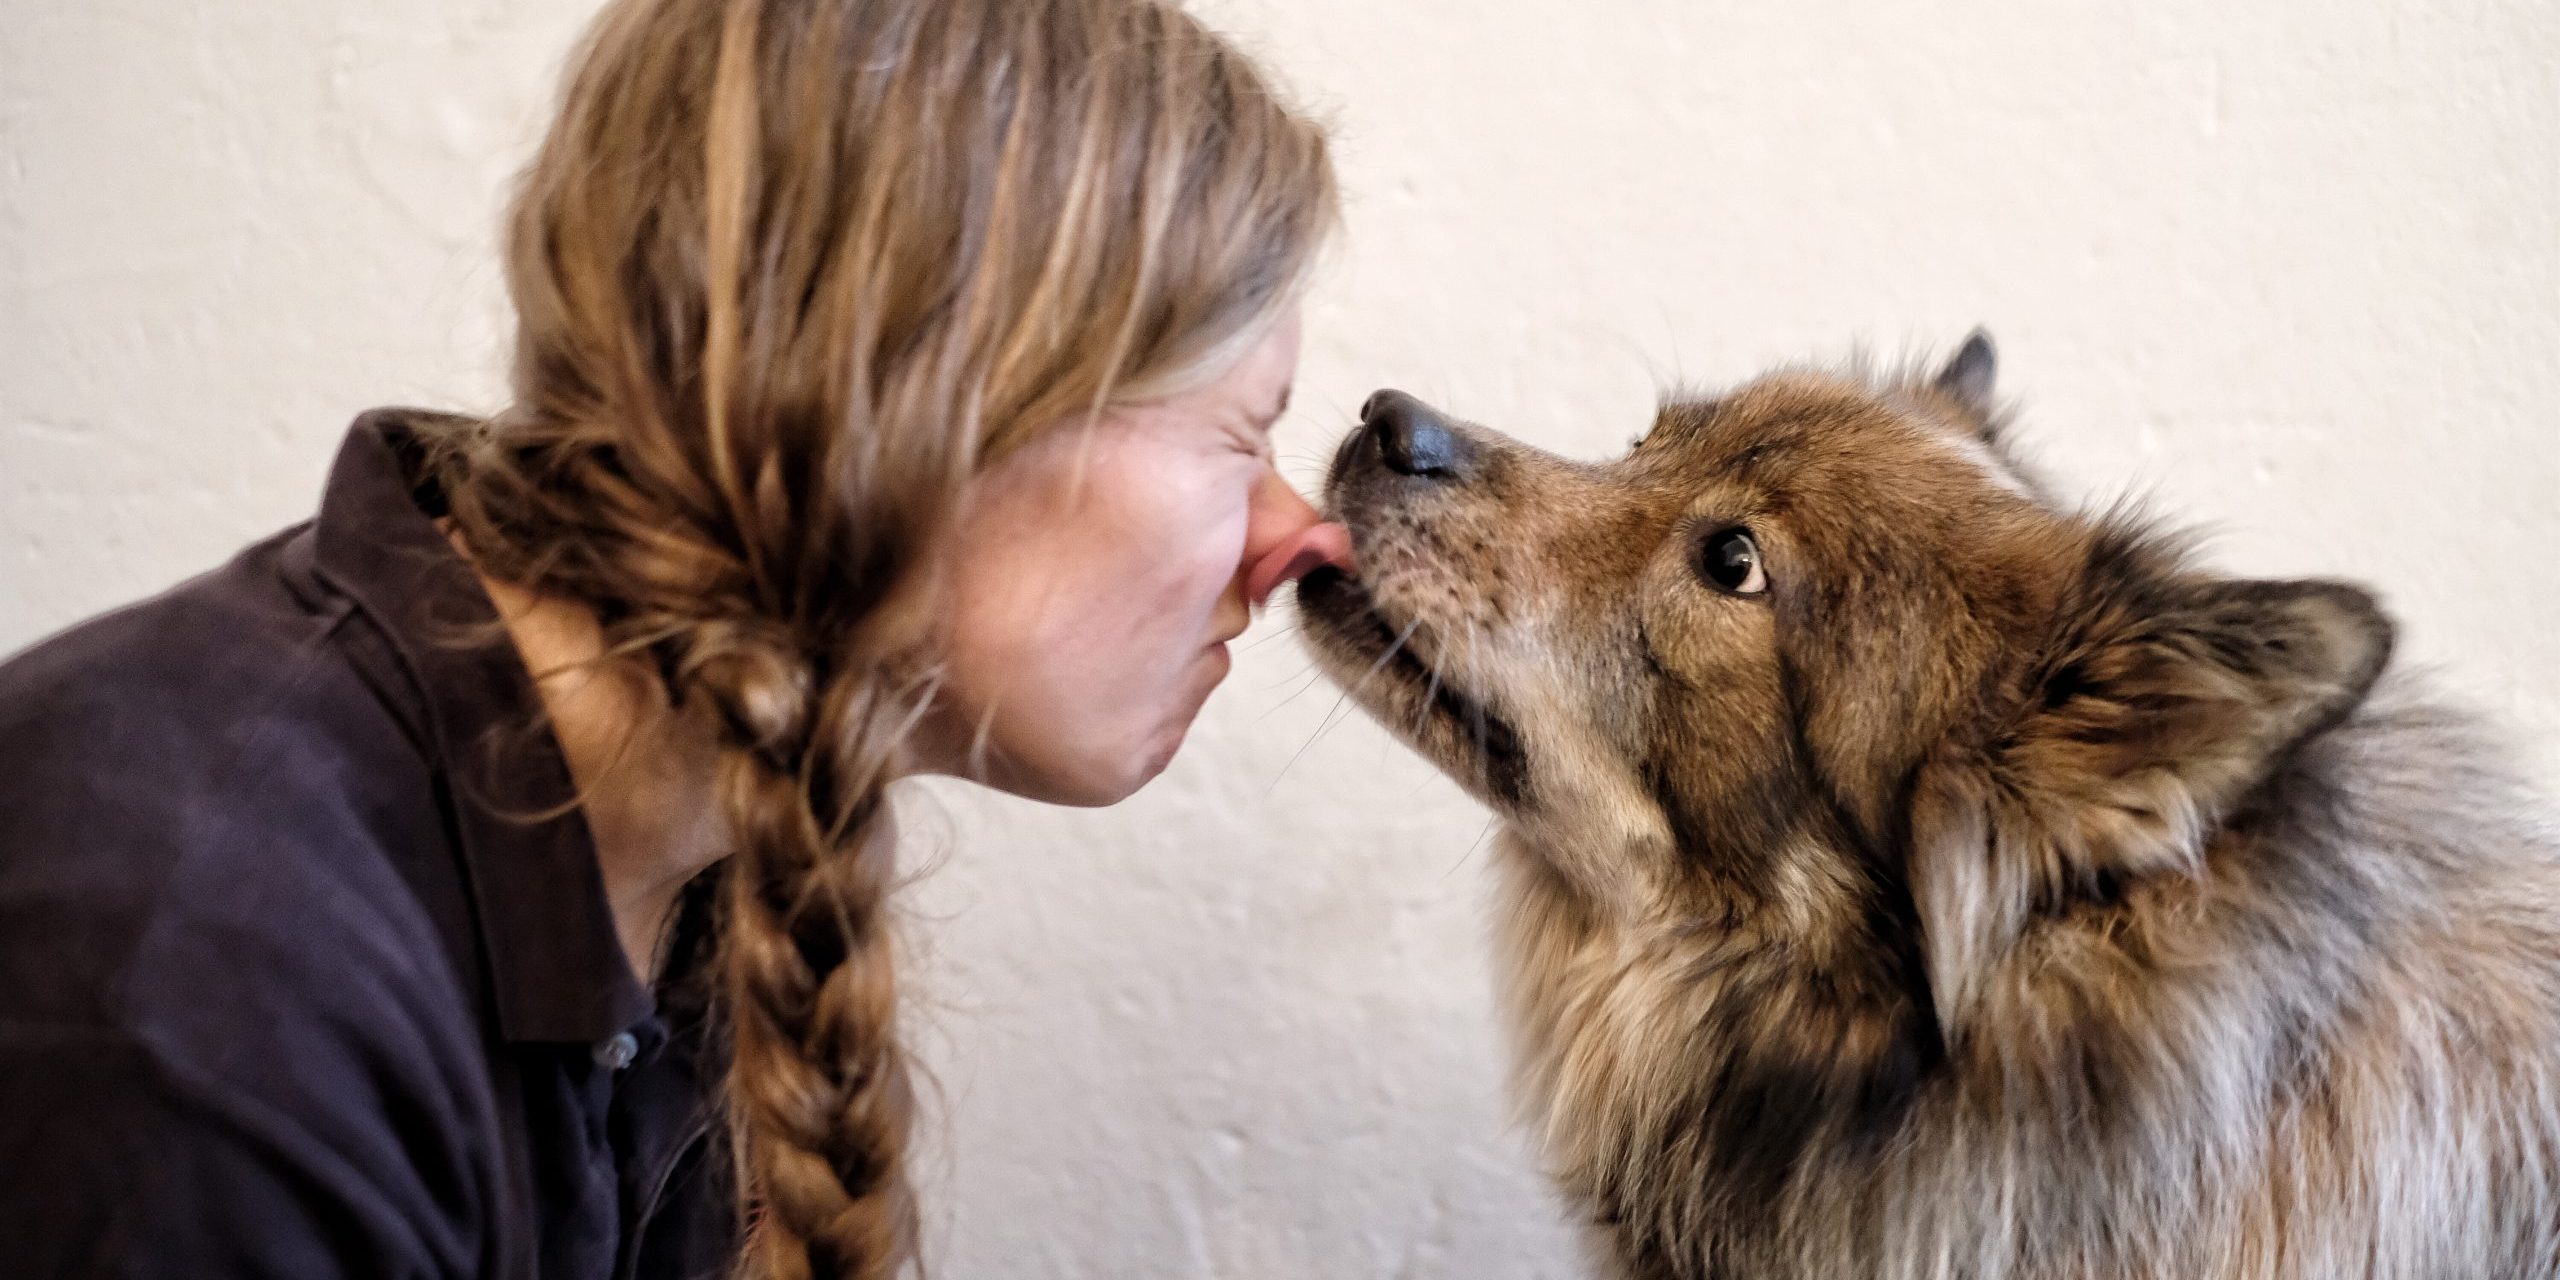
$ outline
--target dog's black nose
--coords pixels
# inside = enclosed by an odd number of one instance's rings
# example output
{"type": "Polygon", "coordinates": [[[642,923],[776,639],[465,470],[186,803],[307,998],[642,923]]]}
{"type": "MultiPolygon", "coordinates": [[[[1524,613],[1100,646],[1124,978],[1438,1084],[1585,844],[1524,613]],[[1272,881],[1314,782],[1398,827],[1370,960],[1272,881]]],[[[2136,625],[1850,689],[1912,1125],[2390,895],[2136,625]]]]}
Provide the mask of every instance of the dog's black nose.
{"type": "Polygon", "coordinates": [[[1390,469],[1403,475],[1454,480],[1462,475],[1471,452],[1463,438],[1443,421],[1437,412],[1411,395],[1388,388],[1375,393],[1362,405],[1361,416],[1366,429],[1375,437],[1383,463],[1390,469]]]}

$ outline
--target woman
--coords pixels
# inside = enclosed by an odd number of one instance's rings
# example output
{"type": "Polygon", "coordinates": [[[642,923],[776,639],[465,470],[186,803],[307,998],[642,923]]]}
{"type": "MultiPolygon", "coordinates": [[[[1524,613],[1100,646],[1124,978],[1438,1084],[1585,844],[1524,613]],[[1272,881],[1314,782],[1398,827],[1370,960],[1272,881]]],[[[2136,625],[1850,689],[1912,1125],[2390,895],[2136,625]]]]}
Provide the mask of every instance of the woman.
{"type": "Polygon", "coordinates": [[[377,410],[349,433],[316,517],[167,595],[73,629],[0,666],[0,1235],[15,1274],[649,1276],[716,1275],[739,1254],[754,1277],[886,1277],[914,1257],[907,1078],[894,1037],[889,784],[931,770],[1066,804],[1110,804],[1163,768],[1262,596],[1348,547],[1276,476],[1267,439],[1296,362],[1295,294],[1333,213],[1325,143],[1233,48],[1154,0],[618,0],[596,22],[510,215],[504,257],[520,324],[513,409],[489,422],[377,410]]]}

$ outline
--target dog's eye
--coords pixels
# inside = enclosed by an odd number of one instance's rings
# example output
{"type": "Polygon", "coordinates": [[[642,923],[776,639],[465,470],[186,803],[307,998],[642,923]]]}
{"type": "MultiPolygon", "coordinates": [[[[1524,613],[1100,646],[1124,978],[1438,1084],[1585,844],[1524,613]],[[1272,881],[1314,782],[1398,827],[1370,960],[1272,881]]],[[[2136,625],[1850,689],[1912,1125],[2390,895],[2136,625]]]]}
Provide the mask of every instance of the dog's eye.
{"type": "Polygon", "coordinates": [[[1711,585],[1734,595],[1754,595],[1767,591],[1767,581],[1759,547],[1746,529],[1732,528],[1708,536],[1700,545],[1698,564],[1700,574],[1711,585]]]}

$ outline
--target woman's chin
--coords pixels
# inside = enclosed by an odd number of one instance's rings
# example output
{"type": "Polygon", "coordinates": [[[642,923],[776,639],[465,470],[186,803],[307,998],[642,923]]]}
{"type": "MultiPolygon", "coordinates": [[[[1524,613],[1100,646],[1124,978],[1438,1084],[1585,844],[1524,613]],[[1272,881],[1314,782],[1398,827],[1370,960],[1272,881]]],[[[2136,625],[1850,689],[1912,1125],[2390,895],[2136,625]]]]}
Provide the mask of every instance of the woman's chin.
{"type": "MultiPolygon", "coordinates": [[[[1072,807],[1102,807],[1127,799],[1160,776],[1177,756],[1207,700],[1229,672],[1232,661],[1224,644],[1206,647],[1168,699],[1156,705],[1156,715],[1135,724],[1125,716],[1102,731],[1063,741],[1053,737],[1035,740],[1020,732],[998,733],[999,748],[985,753],[987,767],[979,773],[951,770],[1011,794],[1039,802],[1072,807]]],[[[1091,726],[1107,711],[1125,712],[1128,707],[1093,708],[1093,717],[1078,717],[1071,709],[1059,708],[1044,720],[1050,724],[1082,722],[1091,726]]]]}
{"type": "Polygon", "coordinates": [[[1009,793],[1043,803],[1078,808],[1105,807],[1129,798],[1155,779],[1168,766],[1186,737],[1187,723],[1134,740],[1124,739],[1107,745],[1099,744],[1042,768],[1010,770],[983,780],[1009,793]]]}
{"type": "Polygon", "coordinates": [[[1189,700],[1180,708],[1179,714],[1163,723],[1136,748],[1118,756],[1123,763],[1121,768],[1108,774],[1109,782],[1089,788],[1089,794],[1104,797],[1082,802],[1094,805],[1108,805],[1129,797],[1150,784],[1168,768],[1186,742],[1205,696],[1205,689],[1200,697],[1189,700]]]}

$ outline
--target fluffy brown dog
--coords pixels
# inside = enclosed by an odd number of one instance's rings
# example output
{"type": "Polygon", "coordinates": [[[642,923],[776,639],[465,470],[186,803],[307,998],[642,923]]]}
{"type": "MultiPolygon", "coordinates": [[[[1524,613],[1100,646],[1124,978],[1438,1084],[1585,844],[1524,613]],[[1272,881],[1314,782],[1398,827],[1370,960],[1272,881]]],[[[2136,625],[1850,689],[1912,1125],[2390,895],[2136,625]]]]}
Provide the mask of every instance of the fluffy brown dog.
{"type": "Polygon", "coordinates": [[[2368,593],[2342,583],[2229,580],[2126,513],[2069,510],[2007,458],[1991,403],[1992,349],[1978,334],[1933,378],[1783,372],[1716,399],[1672,402],[1628,457],[1595,466],[1561,460],[1384,391],[1335,461],[1327,498],[1353,529],[1361,576],[1321,573],[1300,590],[1306,633],[1329,673],[1502,817],[1503,935],[1522,1100],[1612,1276],[1653,1279],[2531,1278],[2560,1275],[2560,843],[2475,729],[2386,670],[2393,628],[2368,593]]]}

